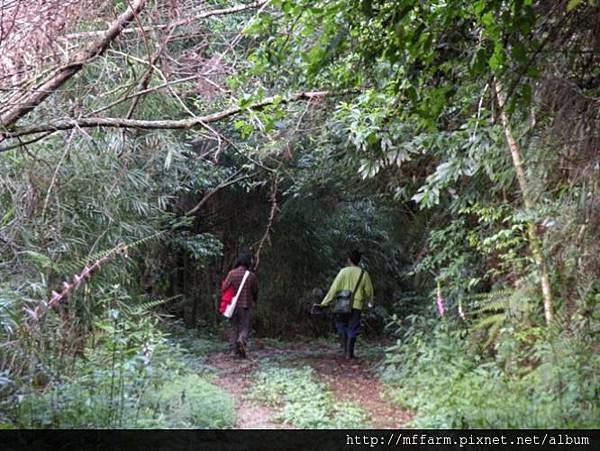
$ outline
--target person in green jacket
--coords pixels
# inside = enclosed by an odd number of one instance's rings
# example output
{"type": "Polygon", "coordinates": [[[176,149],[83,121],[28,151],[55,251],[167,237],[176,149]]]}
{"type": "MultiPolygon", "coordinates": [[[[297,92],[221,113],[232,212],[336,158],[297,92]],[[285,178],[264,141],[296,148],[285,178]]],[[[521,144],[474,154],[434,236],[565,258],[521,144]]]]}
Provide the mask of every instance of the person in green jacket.
{"type": "Polygon", "coordinates": [[[373,298],[373,287],[369,274],[363,269],[359,265],[361,258],[360,252],[353,250],[347,256],[347,266],[340,270],[333,282],[328,292],[320,305],[322,308],[328,306],[335,298],[337,293],[344,290],[355,291],[353,295],[353,303],[351,313],[335,315],[335,323],[336,329],[342,341],[342,345],[344,349],[344,358],[355,359],[354,350],[360,324],[361,313],[365,305],[372,308],[373,298]]]}

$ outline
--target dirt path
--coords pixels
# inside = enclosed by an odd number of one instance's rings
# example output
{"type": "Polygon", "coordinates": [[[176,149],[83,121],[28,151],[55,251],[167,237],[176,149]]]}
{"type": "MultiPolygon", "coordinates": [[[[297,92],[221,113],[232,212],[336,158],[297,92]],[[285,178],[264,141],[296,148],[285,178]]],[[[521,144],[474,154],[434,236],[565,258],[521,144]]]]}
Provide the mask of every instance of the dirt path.
{"type": "Polygon", "coordinates": [[[209,355],[206,363],[218,369],[215,383],[231,394],[236,401],[237,418],[234,428],[245,429],[278,428],[287,427],[276,420],[277,412],[272,408],[250,401],[247,396],[252,380],[252,374],[263,360],[284,355],[286,366],[309,365],[314,369],[320,379],[328,385],[337,398],[355,403],[368,411],[372,428],[397,428],[406,427],[412,416],[411,412],[405,410],[383,398],[384,386],[373,370],[373,360],[363,359],[356,361],[347,361],[339,358],[339,350],[334,345],[320,346],[301,345],[283,348],[265,347],[249,350],[249,358],[245,360],[234,359],[226,353],[214,353],[209,355]]]}
{"type": "Polygon", "coordinates": [[[214,383],[219,386],[232,395],[236,403],[236,421],[234,427],[238,429],[267,429],[282,428],[282,425],[274,421],[276,413],[273,409],[250,402],[247,398],[247,394],[250,387],[251,376],[258,366],[256,357],[244,360],[234,359],[227,353],[221,353],[210,354],[206,362],[210,365],[218,369],[217,376],[214,383]]]}
{"type": "Polygon", "coordinates": [[[349,362],[333,355],[329,359],[319,358],[306,360],[326,383],[339,399],[352,402],[360,406],[369,413],[372,427],[377,429],[396,428],[405,428],[412,418],[412,413],[384,399],[384,387],[379,378],[375,375],[366,361],[349,362]]]}

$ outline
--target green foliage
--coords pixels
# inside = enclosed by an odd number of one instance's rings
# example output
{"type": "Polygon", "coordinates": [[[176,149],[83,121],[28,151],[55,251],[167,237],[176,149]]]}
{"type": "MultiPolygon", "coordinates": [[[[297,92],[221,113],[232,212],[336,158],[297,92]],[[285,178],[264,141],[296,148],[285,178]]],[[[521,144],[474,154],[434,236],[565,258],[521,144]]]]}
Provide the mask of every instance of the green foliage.
{"type": "Polygon", "coordinates": [[[550,338],[535,334],[535,330],[518,334],[510,326],[500,329],[501,338],[496,345],[498,352],[497,362],[492,358],[483,358],[471,350],[463,332],[451,331],[448,324],[433,326],[430,322],[413,326],[407,337],[388,350],[386,377],[394,400],[418,412],[412,426],[436,428],[553,428],[590,427],[598,421],[600,412],[595,401],[600,385],[597,372],[600,362],[596,356],[589,360],[582,359],[581,336],[569,337],[562,336],[550,338]],[[502,368],[510,354],[511,361],[518,360],[518,365],[502,368]],[[556,346],[562,342],[561,350],[556,346]]]}
{"type": "Polygon", "coordinates": [[[338,429],[364,427],[367,421],[364,411],[358,406],[349,402],[336,401],[323,383],[317,381],[315,373],[310,367],[294,368],[272,367],[265,367],[253,376],[255,382],[252,391],[252,397],[256,399],[279,408],[281,420],[300,428],[334,428],[338,429]]]}
{"type": "Polygon", "coordinates": [[[53,380],[47,382],[46,388],[41,394],[36,386],[19,396],[21,400],[11,409],[12,421],[19,427],[89,428],[106,427],[137,428],[223,428],[232,426],[235,418],[234,407],[232,398],[204,377],[189,372],[202,367],[191,365],[193,360],[198,361],[202,347],[196,347],[192,350],[181,349],[156,328],[156,318],[138,310],[137,316],[126,315],[116,310],[109,310],[106,319],[98,322],[94,341],[84,349],[84,357],[75,361],[69,375],[48,374],[53,380]]]}
{"type": "Polygon", "coordinates": [[[190,374],[162,384],[160,389],[149,393],[145,401],[147,406],[160,414],[153,419],[142,423],[142,427],[160,427],[181,428],[231,428],[235,420],[234,400],[230,396],[198,375],[190,374]]]}
{"type": "Polygon", "coordinates": [[[0,285],[0,330],[2,339],[6,340],[15,335],[18,325],[20,319],[17,313],[20,299],[19,299],[18,294],[11,290],[10,288],[3,284],[4,285],[0,285]]]}
{"type": "Polygon", "coordinates": [[[181,348],[183,352],[183,358],[186,368],[193,372],[204,373],[214,370],[205,364],[202,357],[215,352],[226,352],[229,346],[228,342],[220,339],[217,335],[212,334],[206,330],[200,332],[196,330],[187,328],[183,323],[184,322],[180,320],[175,322],[171,321],[164,325],[167,329],[169,333],[168,343],[175,348],[181,348]]]}
{"type": "Polygon", "coordinates": [[[192,236],[187,232],[183,231],[176,236],[172,242],[181,247],[183,251],[187,252],[195,260],[202,266],[206,266],[209,260],[214,257],[222,254],[223,244],[213,235],[209,233],[200,234],[192,236]]]}
{"type": "MultiPolygon", "coordinates": [[[[228,398],[201,376],[208,371],[199,357],[222,346],[176,327],[178,339],[164,337],[153,310],[167,311],[197,328],[214,325],[218,284],[243,246],[259,256],[260,307],[255,322],[258,334],[327,334],[331,325],[306,320],[307,305],[320,300],[349,248],[360,248],[375,285],[378,320],[393,312],[389,331],[407,340],[388,350],[389,365],[396,365],[397,398],[419,411],[415,425],[457,427],[565,427],[597,424],[597,358],[586,359],[597,349],[599,244],[597,131],[598,2],[468,1],[364,0],[274,0],[263,8],[179,25],[175,35],[160,25],[189,11],[158,10],[138,17],[153,33],[124,35],[60,90],[20,121],[22,127],[66,115],[73,119],[98,115],[151,120],[195,117],[275,96],[274,105],[187,130],[91,129],[57,132],[0,156],[0,422],[10,413],[15,424],[36,427],[226,427],[233,422],[228,398]],[[23,308],[35,308],[88,263],[130,244],[33,329],[24,326],[23,308]],[[531,256],[531,231],[537,232],[558,320],[549,331],[542,326],[539,268],[531,256]],[[528,186],[525,193],[515,179],[515,164],[506,142],[506,130],[515,136],[528,186]],[[443,327],[435,327],[434,288],[438,283],[447,308],[443,327]],[[327,90],[329,95],[300,102],[283,102],[290,92],[327,90]],[[150,72],[146,60],[156,44],[165,48],[150,72]],[[127,96],[141,89],[146,73],[149,91],[134,105],[127,96]],[[503,85],[509,103],[500,106],[494,89],[503,85]],[[533,203],[524,209],[523,195],[533,203]],[[198,206],[194,216],[182,216],[198,206]]],[[[277,371],[266,368],[256,390],[274,402],[283,396],[282,419],[306,427],[343,427],[363,424],[358,409],[336,403],[308,369],[277,371]]],[[[98,30],[114,13],[114,5],[76,25],[76,31],[98,30]]]]}

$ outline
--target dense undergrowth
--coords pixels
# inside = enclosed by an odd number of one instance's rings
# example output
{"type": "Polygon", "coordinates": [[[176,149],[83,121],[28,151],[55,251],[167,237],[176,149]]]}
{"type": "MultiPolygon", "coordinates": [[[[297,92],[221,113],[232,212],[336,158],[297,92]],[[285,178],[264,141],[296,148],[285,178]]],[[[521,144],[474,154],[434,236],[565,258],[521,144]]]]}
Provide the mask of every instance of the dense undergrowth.
{"type": "Polygon", "coordinates": [[[220,345],[209,337],[203,338],[192,336],[180,326],[163,324],[161,328],[155,318],[130,317],[114,310],[109,310],[107,317],[94,325],[97,329],[93,341],[86,344],[80,357],[72,362],[72,367],[63,375],[56,374],[44,384],[21,389],[12,395],[8,406],[4,404],[4,427],[42,428],[229,428],[233,426],[235,419],[234,401],[230,395],[212,383],[211,370],[201,362],[208,352],[220,349],[220,345]],[[167,325],[169,332],[162,332],[167,325]]]}
{"type": "Polygon", "coordinates": [[[600,391],[600,357],[584,334],[553,334],[548,330],[532,329],[522,334],[509,327],[503,328],[493,350],[489,352],[478,351],[476,341],[457,325],[442,321],[437,324],[428,321],[413,325],[402,339],[388,349],[384,374],[392,399],[417,413],[411,425],[422,428],[592,428],[600,423],[600,408],[598,398],[600,391]]]}

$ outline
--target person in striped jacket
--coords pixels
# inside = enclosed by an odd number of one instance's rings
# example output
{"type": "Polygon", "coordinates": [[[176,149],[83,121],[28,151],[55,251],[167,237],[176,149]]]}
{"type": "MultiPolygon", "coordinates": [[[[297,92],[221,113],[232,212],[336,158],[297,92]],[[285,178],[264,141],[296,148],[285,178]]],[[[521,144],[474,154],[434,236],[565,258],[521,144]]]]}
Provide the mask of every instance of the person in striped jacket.
{"type": "Polygon", "coordinates": [[[246,346],[251,327],[252,312],[256,308],[258,293],[258,285],[256,275],[250,270],[251,264],[251,255],[242,252],[239,256],[232,270],[228,274],[223,284],[223,290],[233,287],[235,293],[237,293],[244,278],[245,272],[249,273],[239,295],[235,310],[230,320],[230,349],[232,356],[246,358],[246,346]]]}

